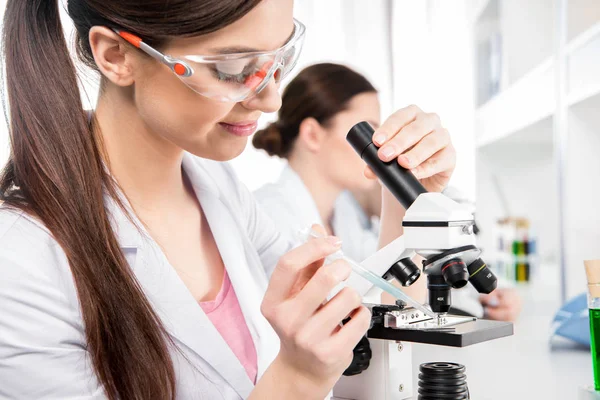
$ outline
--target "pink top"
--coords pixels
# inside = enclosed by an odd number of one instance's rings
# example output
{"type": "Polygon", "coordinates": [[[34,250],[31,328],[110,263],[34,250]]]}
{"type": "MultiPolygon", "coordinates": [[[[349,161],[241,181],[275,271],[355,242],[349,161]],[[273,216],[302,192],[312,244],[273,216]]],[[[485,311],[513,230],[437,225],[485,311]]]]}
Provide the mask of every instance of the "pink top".
{"type": "Polygon", "coordinates": [[[236,295],[226,271],[225,272],[222,287],[215,300],[206,302],[200,302],[201,307],[207,315],[210,320],[237,357],[249,376],[251,381],[255,383],[257,374],[257,356],[254,344],[243,315],[236,295]]]}

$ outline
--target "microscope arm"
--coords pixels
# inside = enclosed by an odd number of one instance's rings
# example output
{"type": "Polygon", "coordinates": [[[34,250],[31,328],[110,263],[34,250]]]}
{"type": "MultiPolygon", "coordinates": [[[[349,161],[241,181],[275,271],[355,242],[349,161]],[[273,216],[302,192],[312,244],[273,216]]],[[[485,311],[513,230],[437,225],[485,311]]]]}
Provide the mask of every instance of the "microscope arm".
{"type": "MultiPolygon", "coordinates": [[[[360,263],[362,266],[379,276],[383,277],[387,274],[391,267],[395,265],[398,261],[413,257],[416,254],[411,250],[407,250],[404,245],[404,238],[400,236],[392,242],[387,245],[360,263]]],[[[368,281],[356,274],[351,274],[347,281],[345,282],[345,286],[351,287],[358,291],[363,298],[365,303],[380,303],[382,290],[376,287],[368,281]]]]}
{"type": "MultiPolygon", "coordinates": [[[[342,376],[333,390],[334,400],[408,400],[412,395],[412,349],[409,343],[399,344],[394,341],[378,340],[369,340],[369,359],[368,368],[356,376],[342,376]]],[[[379,276],[386,276],[392,265],[402,259],[413,256],[415,252],[405,249],[404,244],[404,238],[401,236],[365,260],[361,262],[362,266],[379,276]]],[[[382,291],[363,278],[353,273],[344,284],[357,290],[363,297],[363,303],[380,304],[382,291]]]]}

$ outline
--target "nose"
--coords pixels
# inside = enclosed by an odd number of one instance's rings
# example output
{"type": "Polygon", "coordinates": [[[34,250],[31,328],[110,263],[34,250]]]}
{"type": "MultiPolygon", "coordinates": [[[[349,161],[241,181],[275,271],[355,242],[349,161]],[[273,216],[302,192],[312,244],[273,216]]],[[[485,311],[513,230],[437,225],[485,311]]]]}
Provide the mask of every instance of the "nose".
{"type": "Polygon", "coordinates": [[[247,109],[255,110],[259,110],[265,113],[272,113],[278,111],[282,104],[282,100],[279,91],[279,85],[273,77],[262,91],[254,96],[244,101],[243,104],[247,109]]]}

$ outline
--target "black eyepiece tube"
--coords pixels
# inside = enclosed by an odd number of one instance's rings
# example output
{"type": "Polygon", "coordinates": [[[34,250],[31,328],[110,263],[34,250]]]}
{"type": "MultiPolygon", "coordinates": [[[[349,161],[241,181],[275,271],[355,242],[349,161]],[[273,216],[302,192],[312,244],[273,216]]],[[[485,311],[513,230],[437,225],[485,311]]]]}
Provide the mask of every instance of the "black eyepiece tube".
{"type": "Polygon", "coordinates": [[[385,162],[380,160],[377,153],[378,148],[372,141],[374,130],[368,122],[360,122],[351,128],[347,135],[346,139],[360,156],[370,167],[382,182],[405,208],[408,209],[420,194],[425,193],[426,190],[410,171],[400,166],[396,160],[385,162]]]}

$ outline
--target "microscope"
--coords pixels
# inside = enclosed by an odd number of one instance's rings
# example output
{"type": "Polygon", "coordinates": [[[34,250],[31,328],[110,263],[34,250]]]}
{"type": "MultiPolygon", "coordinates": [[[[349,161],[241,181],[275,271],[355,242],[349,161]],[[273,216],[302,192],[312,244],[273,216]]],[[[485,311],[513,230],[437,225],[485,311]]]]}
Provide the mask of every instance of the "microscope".
{"type": "Polygon", "coordinates": [[[469,210],[440,193],[428,193],[410,171],[400,166],[396,160],[384,162],[379,159],[376,146],[372,141],[374,130],[366,121],[353,126],[346,139],[406,210],[403,222],[404,234],[362,262],[362,266],[386,280],[394,279],[403,286],[409,286],[421,278],[421,271],[413,260],[415,255],[422,257],[422,272],[426,274],[429,310],[414,308],[399,300],[395,305],[379,305],[382,291],[353,273],[345,285],[355,288],[363,297],[363,301],[372,310],[372,325],[367,334],[370,350],[356,368],[347,370],[334,389],[334,399],[371,400],[401,400],[413,397],[411,343],[463,347],[511,335],[513,331],[512,323],[484,320],[451,314],[451,290],[461,288],[470,283],[479,293],[489,294],[497,287],[497,278],[480,258],[481,251],[477,248],[474,231],[475,221],[469,210]]]}

